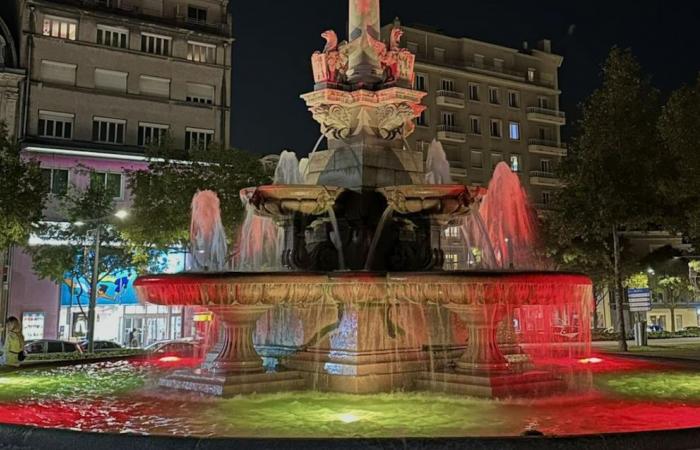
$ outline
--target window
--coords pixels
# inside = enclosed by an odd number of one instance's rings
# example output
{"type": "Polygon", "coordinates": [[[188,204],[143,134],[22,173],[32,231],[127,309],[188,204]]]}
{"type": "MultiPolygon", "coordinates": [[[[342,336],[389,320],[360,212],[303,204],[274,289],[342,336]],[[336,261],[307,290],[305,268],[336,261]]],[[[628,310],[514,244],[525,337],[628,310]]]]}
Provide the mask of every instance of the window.
{"type": "Polygon", "coordinates": [[[482,134],[481,125],[481,118],[476,116],[471,116],[470,119],[470,132],[475,135],[480,135],[482,134]]]}
{"type": "Polygon", "coordinates": [[[414,85],[414,89],[418,90],[419,91],[427,92],[427,76],[423,74],[416,74],[415,76],[414,85]]]}
{"type": "Polygon", "coordinates": [[[67,195],[69,179],[69,171],[66,169],[42,169],[42,175],[49,189],[49,193],[58,196],[62,196],[67,195]]]}
{"type": "Polygon", "coordinates": [[[490,123],[491,124],[490,131],[491,133],[491,137],[496,138],[501,138],[502,136],[502,124],[501,120],[496,119],[492,119],[490,123]]]}
{"type": "Polygon", "coordinates": [[[551,201],[551,193],[547,191],[545,191],[541,193],[541,203],[544,205],[549,205],[551,201]]]}
{"type": "Polygon", "coordinates": [[[536,69],[532,68],[529,68],[527,73],[527,77],[529,82],[533,82],[535,81],[536,69]]]}
{"type": "Polygon", "coordinates": [[[441,84],[441,90],[446,91],[454,92],[455,90],[455,85],[454,80],[446,79],[442,79],[441,84]]]}
{"type": "Polygon", "coordinates": [[[165,36],[153,35],[155,34],[142,33],[141,40],[141,51],[148,53],[166,56],[170,55],[171,42],[171,38],[165,36]]]}
{"type": "Polygon", "coordinates": [[[549,109],[549,99],[546,97],[538,97],[538,107],[544,109],[549,109]]]}
{"type": "Polygon", "coordinates": [[[188,41],[188,48],[187,59],[196,62],[214,64],[216,61],[216,45],[188,41]]]}
{"type": "Polygon", "coordinates": [[[76,83],[76,74],[77,66],[73,64],[68,64],[52,61],[42,60],[41,69],[41,78],[45,81],[74,86],[76,83]]]}
{"type": "Polygon", "coordinates": [[[214,130],[205,130],[201,129],[187,128],[186,131],[186,150],[206,150],[208,146],[211,142],[213,138],[214,134],[214,130]]]}
{"type": "Polygon", "coordinates": [[[122,28],[118,28],[100,25],[97,25],[97,43],[103,45],[119,48],[128,48],[128,30],[122,28]]]}
{"type": "Polygon", "coordinates": [[[127,83],[128,73],[102,69],[97,68],[95,71],[94,76],[95,88],[98,89],[114,91],[126,93],[127,89],[127,83]]]}
{"type": "Polygon", "coordinates": [[[473,101],[480,101],[480,88],[478,84],[476,84],[470,83],[468,88],[469,92],[469,99],[473,101]]]}
{"type": "Polygon", "coordinates": [[[481,151],[472,150],[471,153],[471,167],[473,168],[482,169],[483,167],[483,155],[481,151]]]}
{"type": "Polygon", "coordinates": [[[496,105],[500,104],[499,93],[499,92],[498,88],[493,87],[489,87],[489,102],[496,105]]]}
{"type": "Polygon", "coordinates": [[[168,98],[170,97],[170,90],[171,80],[168,79],[141,75],[139,79],[139,87],[141,95],[145,95],[168,98]]]}
{"type": "Polygon", "coordinates": [[[510,158],[510,166],[512,171],[517,173],[521,171],[521,159],[520,155],[511,155],[510,158]]]}
{"type": "Polygon", "coordinates": [[[95,183],[104,187],[105,191],[111,196],[116,199],[120,199],[123,197],[122,180],[122,175],[119,173],[93,172],[90,175],[91,183],[95,183]]]}
{"type": "Polygon", "coordinates": [[[538,135],[540,140],[546,140],[546,129],[541,127],[539,128],[538,129],[538,135]]]}
{"type": "Polygon", "coordinates": [[[72,40],[76,40],[77,22],[76,20],[52,16],[45,16],[43,23],[43,35],[59,38],[72,40]]]}
{"type": "Polygon", "coordinates": [[[417,118],[416,123],[419,126],[427,127],[428,125],[427,110],[423,110],[425,111],[422,111],[419,117],[417,118]]]}
{"type": "Polygon", "coordinates": [[[156,146],[164,143],[164,141],[169,129],[168,125],[144,123],[139,123],[138,146],[145,146],[152,145],[156,146]]]}
{"type": "Polygon", "coordinates": [[[454,113],[448,112],[441,112],[441,120],[442,118],[441,124],[448,127],[454,127],[455,125],[455,118],[454,113]]]}
{"type": "Polygon", "coordinates": [[[445,261],[444,266],[445,270],[458,270],[459,266],[459,255],[455,253],[447,252],[445,254],[445,261]]]}
{"type": "Polygon", "coordinates": [[[104,118],[95,117],[93,120],[93,141],[112,144],[123,144],[124,140],[126,121],[124,120],[104,118]]]}
{"type": "Polygon", "coordinates": [[[462,237],[461,236],[461,227],[459,226],[449,226],[445,228],[444,232],[444,236],[447,238],[453,238],[453,239],[462,237]]]}
{"type": "Polygon", "coordinates": [[[63,139],[71,139],[74,120],[74,114],[57,113],[44,111],[39,111],[38,131],[38,135],[44,137],[49,137],[63,139]]]}
{"type": "Polygon", "coordinates": [[[514,91],[509,91],[509,98],[508,96],[509,102],[509,107],[514,108],[519,108],[520,106],[520,95],[518,92],[514,91]]]}
{"type": "Polygon", "coordinates": [[[206,85],[189,83],[187,85],[187,93],[186,100],[189,102],[207,104],[211,105],[213,103],[214,91],[214,86],[206,85]]]}
{"type": "Polygon", "coordinates": [[[503,155],[500,153],[491,153],[490,159],[491,161],[491,169],[495,169],[499,163],[503,162],[503,155]]]}
{"type": "Polygon", "coordinates": [[[509,134],[510,140],[514,140],[515,141],[520,140],[520,126],[518,122],[510,122],[509,125],[509,134]]]}
{"type": "Polygon", "coordinates": [[[187,19],[189,22],[207,24],[207,10],[202,8],[192,6],[188,6],[188,14],[187,19]]]}
{"type": "Polygon", "coordinates": [[[439,62],[443,62],[445,59],[445,49],[439,48],[434,48],[434,59],[439,62]]]}
{"type": "Polygon", "coordinates": [[[542,172],[552,172],[552,161],[548,159],[542,159],[540,162],[540,168],[542,172]]]}

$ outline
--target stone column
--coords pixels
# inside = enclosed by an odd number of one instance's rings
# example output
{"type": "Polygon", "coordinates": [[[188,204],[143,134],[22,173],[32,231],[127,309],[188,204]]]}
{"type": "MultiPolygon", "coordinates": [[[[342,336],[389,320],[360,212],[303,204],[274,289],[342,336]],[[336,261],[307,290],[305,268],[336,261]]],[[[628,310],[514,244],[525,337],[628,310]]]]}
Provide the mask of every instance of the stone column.
{"type": "Polygon", "coordinates": [[[349,0],[349,32],[348,36],[350,41],[357,39],[366,31],[375,39],[380,39],[380,11],[379,0],[349,0]]]}
{"type": "Polygon", "coordinates": [[[219,309],[213,309],[220,321],[223,329],[220,341],[217,345],[218,354],[212,362],[206,368],[216,374],[228,375],[233,374],[260,373],[264,371],[261,357],[254,348],[253,341],[253,335],[257,321],[262,315],[273,306],[267,305],[240,305],[219,309]]]}

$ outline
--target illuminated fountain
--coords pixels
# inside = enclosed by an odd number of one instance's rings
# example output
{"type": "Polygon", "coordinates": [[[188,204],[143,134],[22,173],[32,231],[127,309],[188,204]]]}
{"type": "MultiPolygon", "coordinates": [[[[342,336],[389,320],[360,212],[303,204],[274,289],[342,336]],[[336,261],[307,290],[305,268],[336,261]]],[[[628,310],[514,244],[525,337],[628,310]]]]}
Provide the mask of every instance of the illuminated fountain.
{"type": "Polygon", "coordinates": [[[533,220],[517,178],[505,165],[498,168],[489,192],[452,183],[447,162],[439,143],[433,143],[426,166],[423,153],[409,150],[406,139],[414,130],[414,120],[425,108],[420,102],[426,94],[412,89],[414,56],[400,45],[401,29],[393,28],[388,45],[380,41],[378,0],[350,0],[349,43],[339,43],[335,32],[325,31],[326,48],[312,56],[315,90],[302,96],[327,141],[327,149],[312,152],[300,175],[295,156],[283,154],[279,170],[293,176],[278,178],[276,184],[243,190],[241,194],[249,212],[239,246],[247,261],[256,261],[265,245],[276,246],[274,264],[240,263],[247,272],[186,274],[141,277],[136,286],[142,301],[163,305],[198,305],[214,311],[224,327],[216,353],[199,370],[178,372],[162,380],[163,386],[222,395],[302,389],[363,393],[418,389],[486,396],[530,395],[561,390],[567,382],[547,361],[560,354],[587,356],[589,349],[588,319],[592,296],[590,279],[574,274],[523,271],[535,268],[533,233],[527,227],[533,220]],[[448,228],[459,228],[470,258],[479,251],[481,271],[445,271],[444,234],[448,228]],[[275,371],[264,368],[260,352],[278,357],[275,371]],[[562,328],[569,332],[562,342],[562,328]]]}

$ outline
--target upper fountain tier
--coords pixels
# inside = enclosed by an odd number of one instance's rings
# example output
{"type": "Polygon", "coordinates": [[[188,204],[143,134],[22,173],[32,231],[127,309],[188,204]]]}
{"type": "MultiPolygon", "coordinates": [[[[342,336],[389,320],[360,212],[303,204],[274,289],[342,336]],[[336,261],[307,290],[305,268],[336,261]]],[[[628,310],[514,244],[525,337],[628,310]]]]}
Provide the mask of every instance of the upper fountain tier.
{"type": "Polygon", "coordinates": [[[327,150],[312,153],[307,170],[307,182],[314,184],[333,185],[356,191],[373,191],[378,188],[396,185],[419,184],[424,180],[423,154],[407,148],[406,138],[415,130],[414,119],[420,116],[426,108],[420,103],[427,93],[413,90],[415,56],[401,45],[402,31],[397,27],[392,30],[388,45],[380,40],[379,0],[350,0],[349,41],[340,43],[336,34],[332,29],[322,34],[326,41],[325,50],[314,53],[312,62],[315,84],[314,91],[302,96],[328,142],[327,150]]]}

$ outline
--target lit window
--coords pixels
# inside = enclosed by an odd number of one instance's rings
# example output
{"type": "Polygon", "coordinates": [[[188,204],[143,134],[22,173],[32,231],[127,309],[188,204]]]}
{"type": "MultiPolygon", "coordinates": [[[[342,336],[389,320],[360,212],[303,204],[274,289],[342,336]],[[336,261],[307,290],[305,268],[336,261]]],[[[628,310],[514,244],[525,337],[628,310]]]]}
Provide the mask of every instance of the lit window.
{"type": "Polygon", "coordinates": [[[510,158],[510,166],[512,171],[517,173],[521,171],[521,159],[520,155],[511,155],[510,158]]]}
{"type": "Polygon", "coordinates": [[[92,172],[90,176],[91,183],[96,183],[102,186],[105,190],[112,198],[119,199],[123,198],[122,175],[118,173],[92,172]]]}
{"type": "Polygon", "coordinates": [[[62,196],[67,195],[69,179],[69,171],[65,169],[42,169],[42,175],[46,184],[49,188],[49,193],[58,196],[62,196]]]}
{"type": "Polygon", "coordinates": [[[216,46],[214,45],[195,42],[190,41],[188,44],[188,48],[187,59],[196,62],[214,64],[216,61],[215,57],[216,53],[216,46]]]}
{"type": "Polygon", "coordinates": [[[98,25],[97,30],[97,43],[103,45],[119,48],[128,48],[128,30],[125,29],[98,25]]]}
{"type": "Polygon", "coordinates": [[[171,42],[171,38],[169,37],[145,33],[142,33],[141,38],[141,50],[142,52],[166,56],[170,56],[171,42]]]}
{"type": "Polygon", "coordinates": [[[205,130],[199,129],[187,128],[186,131],[186,145],[185,143],[186,150],[206,150],[211,143],[214,135],[214,130],[205,130]]]}
{"type": "Polygon", "coordinates": [[[528,71],[528,81],[530,82],[534,82],[535,80],[536,69],[532,68],[529,68],[528,71]]]}
{"type": "Polygon", "coordinates": [[[447,270],[457,270],[459,267],[459,255],[455,253],[445,253],[445,264],[444,268],[447,270]]]}
{"type": "Polygon", "coordinates": [[[102,118],[95,117],[93,120],[93,141],[97,142],[113,144],[123,144],[125,132],[126,120],[102,118]]]}
{"type": "Polygon", "coordinates": [[[461,234],[460,231],[460,227],[458,226],[450,226],[445,228],[444,233],[445,237],[448,238],[459,238],[461,234]]]}
{"type": "Polygon", "coordinates": [[[76,40],[77,21],[71,19],[49,16],[45,16],[43,24],[43,35],[59,38],[72,40],[76,40]]]}
{"type": "Polygon", "coordinates": [[[518,122],[510,122],[509,127],[509,135],[511,140],[520,140],[520,126],[518,122]]]}
{"type": "Polygon", "coordinates": [[[163,144],[169,128],[167,125],[143,123],[139,123],[139,127],[138,146],[146,146],[153,145],[155,146],[163,144]]]}
{"type": "Polygon", "coordinates": [[[74,114],[55,113],[53,112],[39,111],[38,132],[39,136],[63,139],[71,139],[74,120],[74,114]]]}

